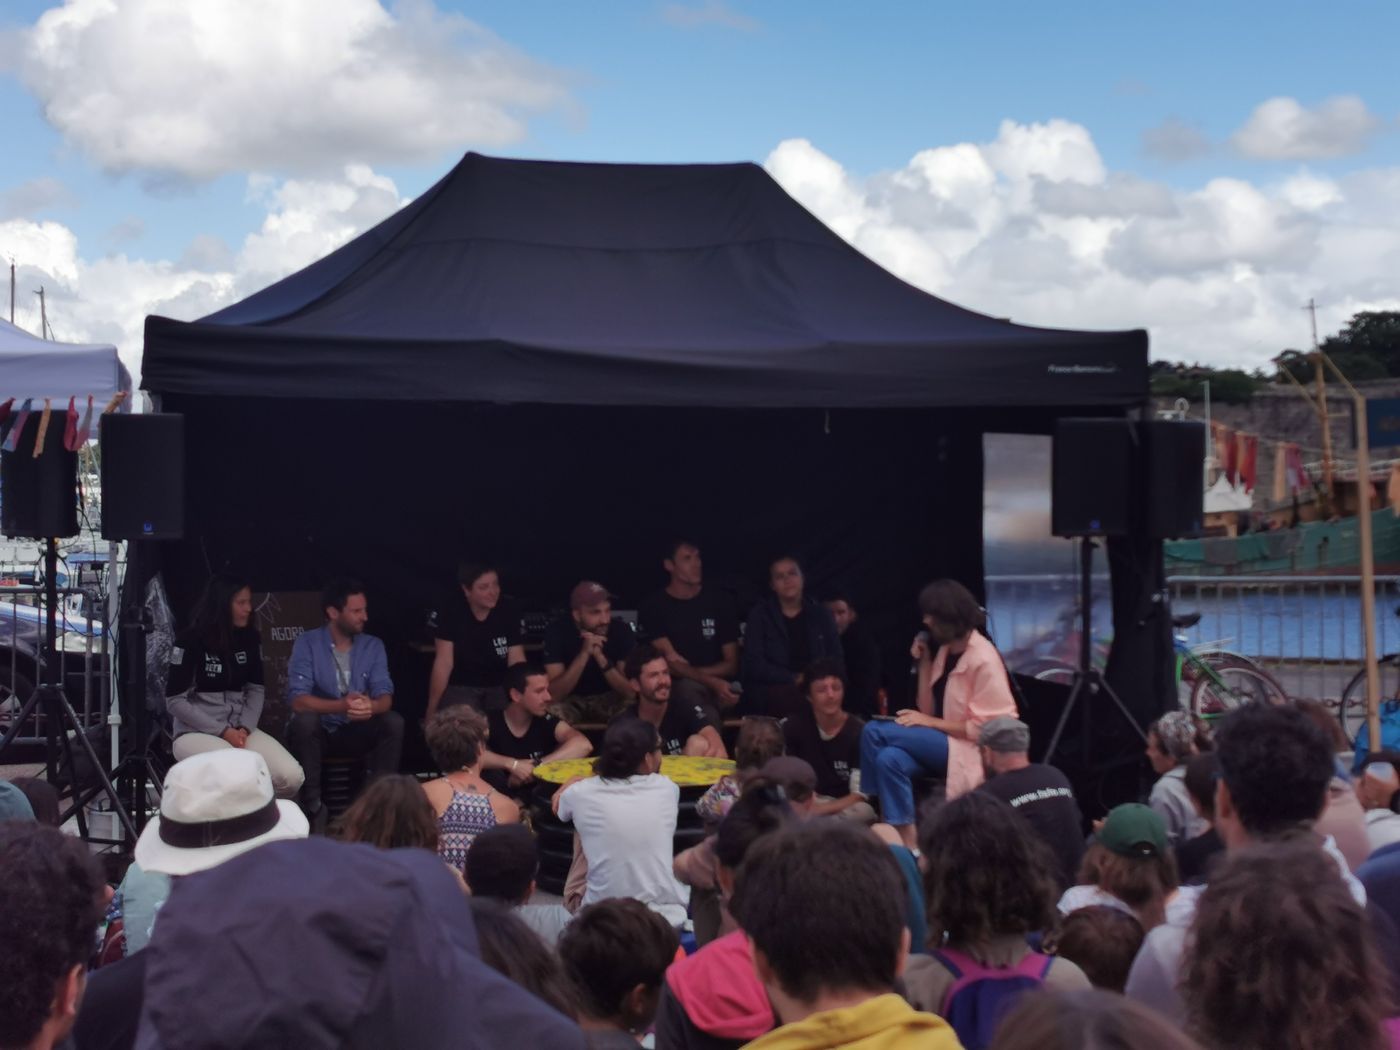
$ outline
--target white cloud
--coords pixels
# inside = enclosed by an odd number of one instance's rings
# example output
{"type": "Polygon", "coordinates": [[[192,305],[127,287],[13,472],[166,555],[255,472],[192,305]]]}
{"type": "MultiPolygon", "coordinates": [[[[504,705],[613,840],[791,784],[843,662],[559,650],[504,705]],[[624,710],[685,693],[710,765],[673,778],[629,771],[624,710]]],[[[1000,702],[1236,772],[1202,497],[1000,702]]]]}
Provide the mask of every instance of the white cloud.
{"type": "Polygon", "coordinates": [[[565,76],[515,50],[461,15],[441,13],[427,0],[407,0],[389,12],[376,0],[100,0],[65,0],[10,43],[5,64],[14,67],[54,128],[106,170],[202,180],[232,171],[327,172],[349,162],[380,163],[421,160],[472,147],[496,147],[521,140],[526,115],[571,106],[565,76]]]}
{"type": "Polygon", "coordinates": [[[248,235],[236,253],[213,235],[196,236],[178,261],[148,261],[115,254],[95,259],[86,258],[73,232],[60,223],[25,220],[0,221],[0,245],[20,264],[16,279],[22,292],[16,322],[36,333],[39,328],[37,298],[28,293],[44,285],[50,321],[58,340],[76,342],[97,341],[115,343],[132,374],[139,376],[145,319],[148,313],[191,321],[238,300],[325,255],[407,203],[391,180],[359,165],[351,165],[336,179],[273,180],[260,175],[249,179],[249,197],[266,204],[268,211],[259,229],[248,235]]]}
{"type": "Polygon", "coordinates": [[[1038,124],[1003,123],[992,142],[943,145],[922,151],[896,171],[860,177],[806,140],[783,141],[770,155],[765,166],[797,199],[873,259],[919,287],[976,310],[1030,324],[1077,328],[1149,328],[1153,356],[1255,367],[1308,337],[1301,305],[1314,296],[1322,307],[1321,326],[1334,331],[1359,309],[1400,309],[1392,274],[1400,271],[1400,168],[1365,171],[1330,179],[1299,171],[1273,185],[1219,177],[1185,190],[1106,168],[1087,129],[1066,121],[1038,124]]]}
{"type": "Polygon", "coordinates": [[[1248,157],[1266,160],[1305,160],[1344,156],[1361,151],[1381,125],[1381,121],[1371,113],[1359,97],[1349,95],[1330,98],[1312,108],[1305,107],[1292,97],[1278,97],[1267,100],[1256,108],[1244,125],[1233,134],[1230,141],[1237,152],[1248,157]]]}
{"type": "Polygon", "coordinates": [[[31,217],[37,213],[55,208],[72,207],[77,203],[75,196],[62,182],[51,177],[42,177],[29,180],[0,193],[0,219],[19,217],[31,217]]]}
{"type": "Polygon", "coordinates": [[[697,3],[691,4],[676,2],[668,3],[662,8],[661,16],[664,21],[677,28],[692,29],[715,27],[734,29],[751,32],[760,28],[760,23],[755,19],[732,9],[724,0],[701,0],[697,3]]]}

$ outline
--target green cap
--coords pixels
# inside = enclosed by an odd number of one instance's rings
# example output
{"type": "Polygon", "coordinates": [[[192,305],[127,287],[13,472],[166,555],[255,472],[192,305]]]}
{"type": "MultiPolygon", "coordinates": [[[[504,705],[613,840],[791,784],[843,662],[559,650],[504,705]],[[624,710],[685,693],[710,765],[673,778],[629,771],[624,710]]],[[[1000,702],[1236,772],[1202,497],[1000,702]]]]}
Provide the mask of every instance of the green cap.
{"type": "Polygon", "coordinates": [[[1110,811],[1097,835],[1097,841],[1116,854],[1132,857],[1166,856],[1169,848],[1166,826],[1161,816],[1146,805],[1135,803],[1119,805],[1110,811]]]}

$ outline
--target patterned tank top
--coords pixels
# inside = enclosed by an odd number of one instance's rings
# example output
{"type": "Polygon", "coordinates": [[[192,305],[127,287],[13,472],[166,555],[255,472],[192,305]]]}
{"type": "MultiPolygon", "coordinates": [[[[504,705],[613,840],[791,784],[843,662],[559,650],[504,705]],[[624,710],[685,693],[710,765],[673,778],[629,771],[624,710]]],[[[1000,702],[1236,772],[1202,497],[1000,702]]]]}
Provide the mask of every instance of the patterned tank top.
{"type": "Polygon", "coordinates": [[[457,870],[464,872],[466,856],[475,838],[482,832],[496,826],[497,819],[488,794],[458,790],[455,785],[451,785],[453,790],[452,799],[438,819],[439,829],[438,852],[445,861],[457,870]]]}

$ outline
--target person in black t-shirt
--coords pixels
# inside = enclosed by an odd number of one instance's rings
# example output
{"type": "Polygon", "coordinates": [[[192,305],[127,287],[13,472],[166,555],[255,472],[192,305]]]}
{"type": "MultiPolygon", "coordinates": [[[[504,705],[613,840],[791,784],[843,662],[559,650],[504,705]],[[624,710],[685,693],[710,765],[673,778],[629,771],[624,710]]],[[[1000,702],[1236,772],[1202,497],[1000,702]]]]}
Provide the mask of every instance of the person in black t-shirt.
{"type": "Polygon", "coordinates": [[[769,567],[771,594],[752,609],[745,627],[743,662],[744,706],[748,713],[762,713],[780,717],[802,709],[801,672],[815,659],[834,659],[844,669],[844,659],[834,618],[826,607],[804,593],[804,573],[796,559],[786,555],[773,559],[769,567]]]}
{"type": "Polygon", "coordinates": [[[1050,847],[1058,863],[1057,874],[1062,890],[1074,884],[1084,848],[1085,832],[1081,813],[1069,782],[1062,772],[1052,766],[1029,762],[1030,731],[1026,724],[1014,718],[1000,717],[985,722],[979,734],[978,745],[986,780],[979,789],[1008,803],[1027,820],[1031,827],[1050,847]]]}
{"type": "Polygon", "coordinates": [[[635,645],[635,636],[629,624],[612,619],[610,594],[602,585],[592,581],[581,581],[570,594],[570,618],[556,620],[547,627],[544,640],[543,657],[555,714],[571,724],[583,722],[608,722],[631,699],[634,690],[618,666],[635,645]]]}
{"type": "Polygon", "coordinates": [[[832,615],[839,633],[848,685],[845,698],[845,709],[863,718],[868,718],[877,713],[877,696],[881,683],[881,657],[874,638],[859,617],[855,606],[846,592],[828,593],[825,604],[832,615]]]}
{"type": "Polygon", "coordinates": [[[435,656],[430,678],[426,719],[431,719],[440,706],[469,703],[483,711],[502,709],[506,703],[502,684],[508,666],[525,662],[520,617],[512,607],[502,602],[499,575],[494,567],[466,562],[459,567],[458,579],[464,601],[451,600],[440,613],[435,635],[435,656]]]}
{"type": "Polygon", "coordinates": [[[585,757],[592,752],[592,746],[585,735],[546,711],[551,699],[548,676],[541,668],[528,663],[514,664],[507,670],[505,686],[510,703],[504,710],[493,711],[487,716],[488,736],[482,763],[483,778],[503,791],[517,795],[534,781],[536,767],[544,762],[585,757]]]}
{"type": "Polygon", "coordinates": [[[804,673],[804,690],[810,708],[794,712],[782,722],[787,755],[805,760],[817,774],[817,800],[812,812],[817,815],[838,814],[872,824],[876,818],[873,809],[859,794],[852,792],[851,776],[859,768],[861,735],[865,722],[844,710],[845,680],[838,665],[828,659],[810,664],[804,673]]]}
{"type": "Polygon", "coordinates": [[[735,706],[740,698],[731,685],[739,669],[738,624],[732,602],[723,593],[702,587],[703,569],[700,549],[688,540],[673,541],[662,564],[671,578],[666,588],[644,600],[639,609],[640,635],[661,650],[667,659],[672,677],[673,699],[691,704],[698,703],[705,707],[712,723],[718,725],[719,713],[735,706]]]}
{"type": "Polygon", "coordinates": [[[643,643],[632,650],[625,663],[625,672],[632,687],[638,693],[638,701],[623,712],[621,717],[637,717],[657,727],[664,754],[727,758],[727,752],[717,730],[708,722],[705,712],[699,706],[671,702],[671,677],[665,656],[658,648],[648,643],[643,643]]]}
{"type": "Polygon", "coordinates": [[[1208,751],[1194,756],[1187,762],[1184,783],[1197,814],[1211,824],[1209,829],[1201,834],[1176,845],[1175,853],[1180,881],[1183,886],[1205,883],[1212,869],[1224,856],[1225,846],[1214,826],[1214,793],[1219,774],[1218,758],[1213,752],[1208,751]]]}

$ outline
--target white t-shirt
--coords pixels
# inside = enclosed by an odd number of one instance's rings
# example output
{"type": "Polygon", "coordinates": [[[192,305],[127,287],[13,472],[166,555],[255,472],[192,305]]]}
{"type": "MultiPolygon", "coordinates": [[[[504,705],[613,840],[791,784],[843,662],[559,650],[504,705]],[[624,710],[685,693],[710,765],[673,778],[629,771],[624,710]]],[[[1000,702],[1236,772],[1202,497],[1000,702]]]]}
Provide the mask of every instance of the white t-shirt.
{"type": "Polygon", "coordinates": [[[589,865],[583,906],[608,898],[630,897],[645,903],[677,927],[685,921],[688,890],[675,880],[672,870],[673,842],[678,813],[679,787],[659,773],[614,780],[592,777],[572,785],[559,799],[559,818],[573,821],[589,865]]]}
{"type": "Polygon", "coordinates": [[[1058,902],[1058,910],[1063,915],[1067,915],[1075,911],[1092,906],[1107,906],[1135,916],[1133,910],[1123,901],[1095,885],[1075,885],[1066,890],[1058,902]]]}

